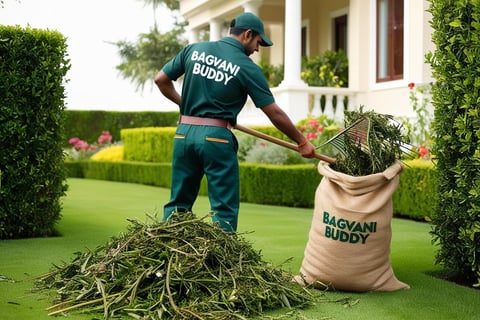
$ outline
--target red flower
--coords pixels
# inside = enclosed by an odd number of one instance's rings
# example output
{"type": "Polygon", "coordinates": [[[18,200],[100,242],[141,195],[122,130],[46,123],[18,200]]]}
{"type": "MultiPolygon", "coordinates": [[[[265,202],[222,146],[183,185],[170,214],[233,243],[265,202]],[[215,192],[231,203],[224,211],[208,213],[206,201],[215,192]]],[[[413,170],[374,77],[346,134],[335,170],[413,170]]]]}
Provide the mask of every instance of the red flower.
{"type": "Polygon", "coordinates": [[[425,146],[421,145],[419,147],[419,154],[421,158],[424,158],[429,152],[429,151],[425,146]]]}
{"type": "Polygon", "coordinates": [[[415,87],[415,83],[413,82],[412,82],[408,84],[409,89],[411,90],[415,87]]]}
{"type": "Polygon", "coordinates": [[[322,133],[324,129],[322,126],[320,126],[317,128],[317,132],[322,133]]]}

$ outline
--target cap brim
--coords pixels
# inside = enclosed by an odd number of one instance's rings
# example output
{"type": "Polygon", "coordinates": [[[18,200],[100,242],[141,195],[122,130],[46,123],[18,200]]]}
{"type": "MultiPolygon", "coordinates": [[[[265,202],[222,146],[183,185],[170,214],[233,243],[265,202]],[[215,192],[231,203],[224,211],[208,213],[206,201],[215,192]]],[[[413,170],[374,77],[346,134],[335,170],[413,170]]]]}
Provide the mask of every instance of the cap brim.
{"type": "Polygon", "coordinates": [[[264,34],[260,34],[262,41],[260,44],[260,45],[265,47],[272,46],[273,44],[273,42],[264,34]]]}

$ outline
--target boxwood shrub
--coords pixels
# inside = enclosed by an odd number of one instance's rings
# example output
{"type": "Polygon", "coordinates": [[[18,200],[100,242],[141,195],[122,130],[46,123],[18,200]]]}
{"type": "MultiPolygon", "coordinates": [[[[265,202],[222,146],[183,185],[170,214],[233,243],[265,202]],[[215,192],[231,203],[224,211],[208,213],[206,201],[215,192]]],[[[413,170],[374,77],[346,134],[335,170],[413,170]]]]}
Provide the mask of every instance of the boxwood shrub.
{"type": "Polygon", "coordinates": [[[439,247],[437,262],[453,273],[472,283],[476,283],[480,286],[480,111],[480,84],[478,72],[480,68],[480,2],[468,0],[461,1],[443,0],[431,0],[432,27],[434,31],[432,37],[436,50],[426,56],[432,67],[433,75],[436,80],[432,87],[432,100],[435,107],[434,130],[436,143],[434,152],[437,156],[438,190],[438,205],[433,219],[434,227],[432,234],[439,247]]]}
{"type": "Polygon", "coordinates": [[[0,25],[0,171],[2,172],[0,194],[0,239],[45,236],[51,235],[54,231],[54,226],[60,217],[61,206],[60,199],[65,193],[66,187],[62,143],[64,123],[64,78],[70,66],[67,56],[66,38],[59,32],[0,25]]]}

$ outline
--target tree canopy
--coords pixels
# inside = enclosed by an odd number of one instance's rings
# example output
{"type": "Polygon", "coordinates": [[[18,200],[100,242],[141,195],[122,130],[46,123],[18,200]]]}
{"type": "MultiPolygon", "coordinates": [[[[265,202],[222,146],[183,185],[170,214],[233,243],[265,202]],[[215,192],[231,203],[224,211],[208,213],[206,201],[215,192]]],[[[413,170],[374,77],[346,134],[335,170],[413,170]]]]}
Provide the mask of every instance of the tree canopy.
{"type": "MultiPolygon", "coordinates": [[[[168,61],[176,55],[187,43],[184,37],[186,22],[176,19],[171,29],[163,34],[159,31],[156,19],[154,18],[154,24],[148,33],[141,33],[134,42],[128,41],[118,41],[113,43],[117,48],[122,61],[116,68],[120,73],[123,78],[128,79],[136,85],[136,89],[141,91],[148,82],[152,81],[156,74],[163,66],[168,61]]],[[[154,17],[158,7],[162,5],[172,12],[172,15],[178,16],[179,4],[179,0],[137,0],[153,7],[154,17]]]]}

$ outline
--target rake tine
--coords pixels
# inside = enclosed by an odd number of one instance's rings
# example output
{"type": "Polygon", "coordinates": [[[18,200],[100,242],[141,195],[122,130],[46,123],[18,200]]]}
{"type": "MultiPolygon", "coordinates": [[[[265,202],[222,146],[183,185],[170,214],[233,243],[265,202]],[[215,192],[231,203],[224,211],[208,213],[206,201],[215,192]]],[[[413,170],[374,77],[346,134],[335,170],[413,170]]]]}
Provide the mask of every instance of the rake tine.
{"type": "Polygon", "coordinates": [[[331,143],[330,144],[338,151],[344,155],[346,155],[346,153],[343,142],[337,140],[335,141],[331,141],[331,143]]]}
{"type": "Polygon", "coordinates": [[[318,149],[326,145],[332,145],[340,152],[344,155],[346,155],[345,146],[345,136],[352,140],[361,150],[368,150],[367,144],[368,138],[368,134],[370,127],[370,122],[368,118],[362,117],[357,120],[352,124],[331,138],[327,141],[316,147],[318,149]]]}
{"type": "Polygon", "coordinates": [[[403,153],[403,154],[412,159],[416,159],[419,153],[419,152],[417,147],[409,144],[405,144],[404,143],[400,144],[400,147],[403,153]]]}

